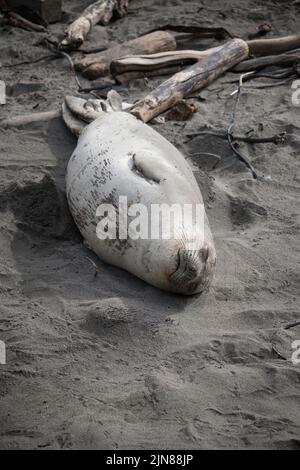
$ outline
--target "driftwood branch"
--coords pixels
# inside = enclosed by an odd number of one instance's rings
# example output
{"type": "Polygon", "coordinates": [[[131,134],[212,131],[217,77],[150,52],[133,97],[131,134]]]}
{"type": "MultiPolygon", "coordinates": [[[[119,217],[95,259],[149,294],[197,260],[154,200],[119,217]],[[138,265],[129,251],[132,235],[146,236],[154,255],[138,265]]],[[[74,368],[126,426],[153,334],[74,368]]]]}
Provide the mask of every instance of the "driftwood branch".
{"type": "Polygon", "coordinates": [[[175,25],[167,24],[156,29],[151,30],[146,33],[149,33],[158,30],[162,30],[169,31],[173,32],[177,39],[206,38],[212,38],[218,40],[223,40],[229,38],[240,38],[246,40],[254,39],[263,36],[272,31],[272,23],[264,23],[257,26],[255,30],[247,33],[241,37],[222,27],[209,27],[197,26],[175,25]]]}
{"type": "Polygon", "coordinates": [[[248,47],[246,42],[240,39],[234,39],[223,45],[217,48],[213,48],[209,54],[195,64],[176,74],[164,82],[142,100],[135,105],[131,112],[143,121],[147,122],[171,107],[185,97],[209,84],[228,70],[248,56],[248,47]]]}
{"type": "MultiPolygon", "coordinates": [[[[130,73],[128,77],[132,76],[137,77],[159,75],[160,68],[166,75],[168,67],[177,65],[182,67],[198,61],[202,59],[212,52],[212,48],[204,51],[189,50],[171,51],[155,54],[127,56],[118,58],[112,61],[110,67],[111,74],[122,81],[121,74],[125,74],[130,73]],[[156,69],[157,73],[150,73],[156,69]],[[141,71],[145,72],[143,74],[139,73],[141,71]]],[[[272,55],[246,60],[235,66],[232,71],[241,73],[262,68],[271,65],[280,65],[287,66],[296,64],[300,62],[300,53],[272,55]]],[[[256,53],[272,52],[276,53],[282,49],[299,44],[300,39],[297,35],[280,38],[264,40],[250,41],[246,42],[252,49],[252,53],[256,51],[256,53]]],[[[128,81],[125,75],[124,82],[128,81]]]]}
{"type": "Polygon", "coordinates": [[[83,43],[95,24],[101,23],[103,25],[107,25],[115,13],[119,17],[126,15],[128,7],[128,0],[98,0],[84,10],[82,14],[70,25],[68,27],[65,32],[65,38],[61,43],[61,48],[78,49],[83,43]]]}
{"type": "Polygon", "coordinates": [[[48,121],[61,116],[61,110],[53,110],[49,111],[29,114],[17,116],[0,120],[0,127],[17,127],[29,124],[36,122],[48,121]]]}
{"type": "Polygon", "coordinates": [[[213,49],[209,49],[205,51],[188,50],[170,51],[153,54],[128,56],[122,57],[112,61],[110,67],[111,74],[114,76],[129,72],[159,70],[159,69],[177,65],[184,65],[193,63],[209,55],[213,49]]]}
{"type": "Polygon", "coordinates": [[[267,66],[272,66],[276,65],[283,66],[290,66],[295,64],[300,63],[300,53],[295,54],[283,54],[267,56],[246,60],[236,65],[232,70],[234,72],[242,73],[244,72],[261,69],[267,66]]]}
{"type": "Polygon", "coordinates": [[[75,65],[75,69],[81,71],[86,78],[93,79],[108,75],[110,71],[110,65],[113,60],[123,56],[138,54],[151,54],[155,52],[160,52],[174,50],[176,49],[176,42],[174,38],[170,33],[162,31],[157,31],[123,43],[108,49],[98,54],[92,54],[78,61],[75,65]]]}
{"type": "Polygon", "coordinates": [[[7,16],[8,23],[12,25],[12,26],[19,27],[26,30],[38,32],[47,32],[47,29],[43,26],[32,22],[18,14],[12,11],[8,11],[7,16]]]}
{"type": "Polygon", "coordinates": [[[295,49],[300,47],[300,33],[296,34],[283,37],[276,38],[262,39],[258,39],[247,41],[249,49],[249,55],[254,57],[259,56],[271,55],[280,54],[290,50],[295,49]]]}

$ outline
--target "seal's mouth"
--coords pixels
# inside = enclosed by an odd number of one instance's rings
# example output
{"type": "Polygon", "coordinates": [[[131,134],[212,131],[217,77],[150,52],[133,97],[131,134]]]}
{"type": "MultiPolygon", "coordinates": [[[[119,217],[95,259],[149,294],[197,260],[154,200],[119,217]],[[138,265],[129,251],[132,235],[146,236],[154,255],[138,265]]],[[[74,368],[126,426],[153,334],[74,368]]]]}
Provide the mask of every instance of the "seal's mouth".
{"type": "Polygon", "coordinates": [[[169,276],[170,281],[178,291],[186,294],[199,293],[207,289],[211,281],[216,261],[215,251],[213,245],[205,244],[201,249],[191,250],[182,247],[178,249],[177,256],[177,265],[175,270],[169,276]]]}

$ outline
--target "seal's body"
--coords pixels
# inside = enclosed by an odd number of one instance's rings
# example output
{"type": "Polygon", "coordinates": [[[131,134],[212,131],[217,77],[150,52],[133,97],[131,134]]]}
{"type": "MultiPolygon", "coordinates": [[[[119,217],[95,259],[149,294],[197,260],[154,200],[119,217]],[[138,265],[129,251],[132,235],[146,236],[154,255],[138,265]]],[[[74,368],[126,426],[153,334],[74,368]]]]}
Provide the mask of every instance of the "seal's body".
{"type": "MultiPolygon", "coordinates": [[[[66,181],[68,202],[75,221],[82,235],[92,250],[104,261],[124,269],[153,285],[162,289],[183,294],[192,294],[203,291],[210,284],[216,259],[214,246],[207,219],[204,212],[204,224],[197,226],[194,217],[185,223],[174,215],[173,224],[173,234],[170,239],[161,235],[154,239],[149,228],[156,224],[151,218],[152,208],[163,205],[167,209],[173,205],[197,205],[203,208],[203,201],[199,187],[189,166],[180,152],[157,132],[128,113],[121,112],[103,113],[83,130],[68,165],[66,181]],[[128,237],[124,239],[120,235],[120,197],[126,198],[129,208],[138,203],[147,209],[149,217],[148,238],[128,237]],[[109,207],[104,205],[112,205],[116,210],[118,230],[116,238],[100,238],[97,229],[99,222],[99,207],[109,207]]],[[[139,228],[144,232],[145,226],[139,228]]],[[[139,210],[136,215],[142,214],[139,210]]]]}

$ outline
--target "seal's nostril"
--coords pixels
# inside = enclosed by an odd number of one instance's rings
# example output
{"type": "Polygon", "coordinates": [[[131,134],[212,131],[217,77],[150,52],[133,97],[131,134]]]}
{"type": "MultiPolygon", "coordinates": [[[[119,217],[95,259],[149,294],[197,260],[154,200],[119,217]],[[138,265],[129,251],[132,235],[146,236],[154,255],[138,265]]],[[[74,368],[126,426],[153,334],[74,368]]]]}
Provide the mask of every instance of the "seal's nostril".
{"type": "Polygon", "coordinates": [[[209,255],[209,250],[208,246],[206,246],[201,249],[201,251],[202,259],[204,263],[206,263],[208,259],[209,255]]]}

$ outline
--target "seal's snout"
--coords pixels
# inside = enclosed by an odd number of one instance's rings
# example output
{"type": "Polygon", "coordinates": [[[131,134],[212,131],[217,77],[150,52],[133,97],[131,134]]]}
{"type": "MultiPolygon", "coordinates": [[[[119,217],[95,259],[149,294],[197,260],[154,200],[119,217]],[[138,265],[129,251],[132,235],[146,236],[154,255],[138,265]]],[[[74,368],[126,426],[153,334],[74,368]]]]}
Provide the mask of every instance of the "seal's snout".
{"type": "Polygon", "coordinates": [[[175,270],[169,277],[170,281],[173,285],[173,289],[183,294],[189,295],[202,292],[208,288],[212,279],[216,260],[215,247],[210,243],[205,243],[202,248],[193,250],[184,248],[179,248],[177,255],[177,265],[175,270]]]}
{"type": "Polygon", "coordinates": [[[208,260],[210,253],[211,250],[207,244],[206,246],[201,249],[203,250],[200,250],[202,259],[202,260],[205,264],[208,260]]]}

